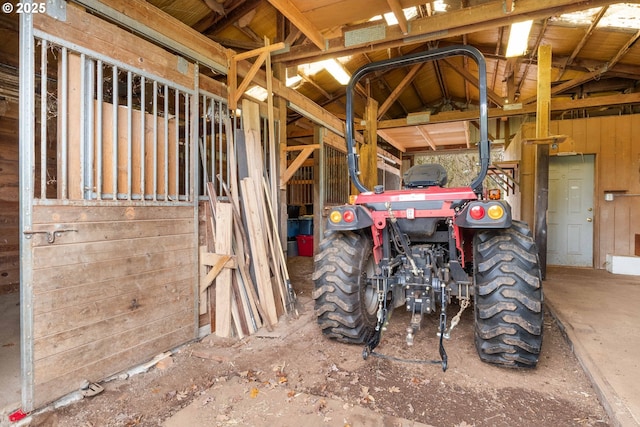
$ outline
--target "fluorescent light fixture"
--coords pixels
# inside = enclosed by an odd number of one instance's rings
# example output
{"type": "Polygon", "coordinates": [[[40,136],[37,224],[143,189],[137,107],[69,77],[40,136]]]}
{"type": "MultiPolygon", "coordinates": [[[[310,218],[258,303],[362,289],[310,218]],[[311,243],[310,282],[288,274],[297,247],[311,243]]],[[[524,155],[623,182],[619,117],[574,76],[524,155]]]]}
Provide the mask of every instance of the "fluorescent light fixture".
{"type": "Polygon", "coordinates": [[[433,2],[433,7],[435,12],[446,12],[448,7],[444,0],[437,0],[433,2]]]}
{"type": "Polygon", "coordinates": [[[287,77],[286,80],[286,86],[289,87],[295,86],[302,81],[302,77],[298,75],[293,75],[295,76],[287,77]]]}
{"type": "Polygon", "coordinates": [[[245,94],[251,97],[260,101],[264,101],[268,98],[268,94],[267,90],[259,86],[253,86],[245,92],[245,94]]]}
{"type": "Polygon", "coordinates": [[[388,12],[383,15],[385,20],[389,26],[395,25],[398,24],[398,21],[394,13],[392,12],[388,12]]]}
{"type": "Polygon", "coordinates": [[[515,57],[524,55],[526,53],[528,46],[528,40],[533,21],[531,20],[515,23],[511,25],[508,44],[505,57],[515,57]]]}
{"type": "Polygon", "coordinates": [[[324,68],[342,85],[347,85],[350,79],[350,76],[339,62],[334,59],[329,59],[324,61],[323,62],[324,68]]]}

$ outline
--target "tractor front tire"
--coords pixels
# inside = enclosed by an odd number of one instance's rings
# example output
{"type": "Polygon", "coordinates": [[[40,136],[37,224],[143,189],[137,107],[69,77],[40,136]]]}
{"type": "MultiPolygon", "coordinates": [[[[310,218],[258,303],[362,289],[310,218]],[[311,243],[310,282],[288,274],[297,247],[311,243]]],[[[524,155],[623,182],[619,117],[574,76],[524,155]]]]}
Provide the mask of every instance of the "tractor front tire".
{"type": "Polygon", "coordinates": [[[315,312],[318,324],[325,336],[342,342],[358,344],[367,342],[374,334],[377,321],[377,291],[366,278],[373,273],[372,240],[362,233],[347,231],[328,231],[319,245],[319,252],[315,258],[313,278],[314,286],[313,297],[315,301],[315,312]]]}
{"type": "Polygon", "coordinates": [[[475,287],[475,343],[481,361],[508,367],[521,368],[532,368],[536,366],[541,348],[543,328],[543,300],[542,285],[537,247],[525,223],[520,223],[508,229],[483,231],[476,234],[474,241],[475,287]]]}

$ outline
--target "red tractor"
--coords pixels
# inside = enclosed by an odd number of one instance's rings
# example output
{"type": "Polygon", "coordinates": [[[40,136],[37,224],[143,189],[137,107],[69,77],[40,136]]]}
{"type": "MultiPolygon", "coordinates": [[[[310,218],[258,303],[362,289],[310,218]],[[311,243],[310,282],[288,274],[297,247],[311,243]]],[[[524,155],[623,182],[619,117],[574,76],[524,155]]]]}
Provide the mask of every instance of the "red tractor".
{"type": "Polygon", "coordinates": [[[336,207],[329,214],[327,229],[316,256],[313,273],[315,309],[318,324],[326,336],[342,342],[364,344],[363,358],[373,354],[393,310],[402,306],[411,313],[406,340],[411,346],[424,314],[439,314],[439,362],[446,371],[447,357],[443,343],[467,306],[473,305],[475,318],[475,345],[482,361],[509,367],[535,367],[540,353],[543,327],[543,295],[537,248],[527,224],[512,219],[510,206],[502,200],[483,199],[483,182],[489,168],[490,150],[488,127],[486,68],[484,57],[477,49],[467,46],[455,46],[403,56],[365,65],[355,72],[347,88],[346,126],[347,158],[351,180],[360,193],[352,204],[336,207]],[[387,191],[380,185],[369,191],[359,180],[358,158],[353,137],[353,89],[360,78],[369,73],[463,54],[477,61],[479,73],[479,142],[480,172],[468,187],[445,188],[447,173],[440,164],[412,166],[404,175],[404,189],[387,191]],[[453,303],[459,304],[459,312],[447,327],[447,307],[453,303]]]}

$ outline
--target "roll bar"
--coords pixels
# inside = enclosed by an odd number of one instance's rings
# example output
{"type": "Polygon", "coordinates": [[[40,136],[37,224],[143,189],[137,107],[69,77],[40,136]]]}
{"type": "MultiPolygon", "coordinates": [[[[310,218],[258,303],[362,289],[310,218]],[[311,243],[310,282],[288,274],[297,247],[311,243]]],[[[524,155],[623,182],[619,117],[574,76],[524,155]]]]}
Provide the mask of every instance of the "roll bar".
{"type": "Polygon", "coordinates": [[[346,96],[346,130],[347,158],[350,177],[355,187],[361,192],[369,191],[362,183],[359,178],[359,167],[355,146],[353,116],[353,97],[355,85],[365,75],[372,72],[392,68],[396,68],[448,57],[464,55],[473,58],[478,65],[480,120],[480,132],[479,153],[481,168],[479,173],[469,186],[477,193],[482,192],[482,183],[487,173],[490,159],[490,146],[488,138],[488,120],[487,97],[486,64],[484,57],[478,49],[470,46],[459,45],[411,54],[363,65],[353,74],[347,87],[346,96]]]}

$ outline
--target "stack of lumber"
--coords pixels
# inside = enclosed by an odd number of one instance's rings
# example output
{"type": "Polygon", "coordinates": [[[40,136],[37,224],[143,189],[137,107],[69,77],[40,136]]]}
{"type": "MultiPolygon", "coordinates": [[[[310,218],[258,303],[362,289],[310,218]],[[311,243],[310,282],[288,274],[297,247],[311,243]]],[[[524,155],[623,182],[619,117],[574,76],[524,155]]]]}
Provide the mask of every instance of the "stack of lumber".
{"type": "MultiPolygon", "coordinates": [[[[218,188],[223,188],[224,194],[216,194],[216,183],[210,181],[207,185],[209,201],[206,216],[208,230],[206,246],[201,247],[200,294],[200,313],[210,313],[211,330],[219,337],[235,336],[240,338],[254,333],[264,325],[270,331],[282,314],[295,314],[295,296],[289,278],[284,254],[278,231],[270,185],[265,174],[258,105],[249,101],[243,101],[242,108],[243,129],[232,136],[230,123],[227,123],[227,138],[230,148],[227,161],[231,164],[227,183],[218,175],[218,188]]],[[[271,149],[269,155],[275,155],[275,150],[271,149]]]]}

